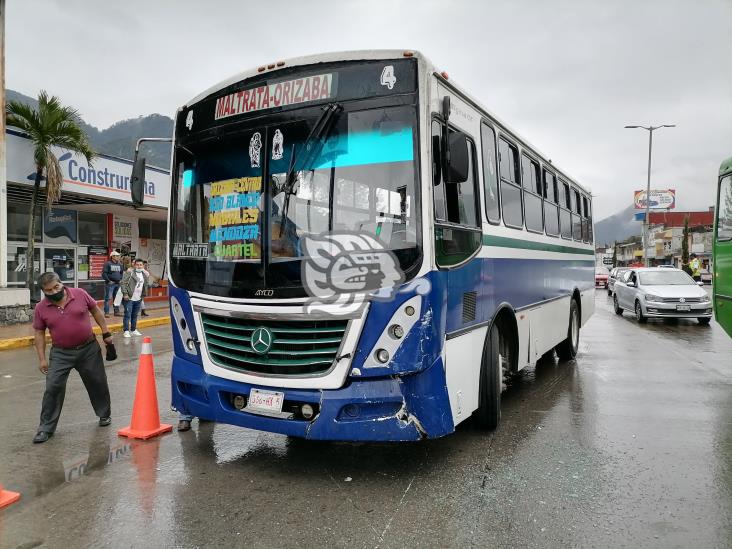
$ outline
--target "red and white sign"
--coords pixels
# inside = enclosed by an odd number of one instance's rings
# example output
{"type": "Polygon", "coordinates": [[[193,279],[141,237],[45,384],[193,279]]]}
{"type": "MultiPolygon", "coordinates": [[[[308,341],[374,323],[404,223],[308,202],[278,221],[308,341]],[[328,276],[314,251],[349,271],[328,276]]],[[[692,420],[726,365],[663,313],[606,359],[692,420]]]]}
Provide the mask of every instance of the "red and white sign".
{"type": "Polygon", "coordinates": [[[215,116],[216,120],[266,109],[331,98],[333,94],[333,74],[329,73],[290,80],[244,90],[217,98],[215,109],[215,116]]]}

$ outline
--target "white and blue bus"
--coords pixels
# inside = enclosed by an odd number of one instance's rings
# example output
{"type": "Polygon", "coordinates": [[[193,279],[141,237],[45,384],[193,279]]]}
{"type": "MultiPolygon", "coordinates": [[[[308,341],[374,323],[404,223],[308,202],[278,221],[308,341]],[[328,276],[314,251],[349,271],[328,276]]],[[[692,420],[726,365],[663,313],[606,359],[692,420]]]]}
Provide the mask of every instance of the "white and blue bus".
{"type": "Polygon", "coordinates": [[[202,93],[176,112],[168,252],[173,339],[172,397],[174,408],[208,420],[311,439],[351,440],[411,440],[445,436],[470,417],[488,429],[498,426],[504,379],[555,350],[561,360],[576,357],[580,328],[594,312],[594,256],[591,194],[414,51],[366,51],[309,56],[265,65],[236,76],[202,93]],[[371,277],[394,284],[390,294],[367,298],[360,307],[345,306],[339,291],[357,287],[371,277]],[[307,243],[310,236],[335,241],[352,243],[328,256],[307,243]],[[322,284],[326,297],[313,309],[311,286],[322,284]],[[322,269],[309,281],[306,265],[322,269]],[[381,272],[389,268],[399,273],[395,278],[381,272]]]}

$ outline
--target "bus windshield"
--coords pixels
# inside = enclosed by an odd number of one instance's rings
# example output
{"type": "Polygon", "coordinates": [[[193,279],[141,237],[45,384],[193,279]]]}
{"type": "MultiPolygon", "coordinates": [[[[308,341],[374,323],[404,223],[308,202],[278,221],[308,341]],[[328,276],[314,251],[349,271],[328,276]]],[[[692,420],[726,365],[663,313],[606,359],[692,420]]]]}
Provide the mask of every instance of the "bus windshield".
{"type": "Polygon", "coordinates": [[[363,110],[340,108],[323,124],[322,108],[308,110],[311,116],[293,114],[286,122],[251,127],[197,145],[189,143],[176,153],[176,214],[171,216],[171,272],[176,284],[192,291],[231,297],[249,297],[261,289],[273,290],[270,297],[291,297],[304,295],[300,277],[302,260],[307,257],[302,242],[304,236],[326,236],[340,231],[375,236],[396,255],[405,273],[420,260],[418,211],[415,203],[417,182],[416,110],[411,106],[382,107],[363,110]]]}

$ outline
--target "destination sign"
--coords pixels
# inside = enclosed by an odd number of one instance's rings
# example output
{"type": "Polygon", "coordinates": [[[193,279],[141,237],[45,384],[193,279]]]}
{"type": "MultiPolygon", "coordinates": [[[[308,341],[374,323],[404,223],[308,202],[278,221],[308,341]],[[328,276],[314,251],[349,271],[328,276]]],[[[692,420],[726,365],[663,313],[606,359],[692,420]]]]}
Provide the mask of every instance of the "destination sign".
{"type": "Polygon", "coordinates": [[[329,99],[334,96],[334,75],[330,73],[298,78],[243,90],[220,97],[216,100],[214,120],[218,120],[229,117],[258,111],[276,107],[280,107],[320,100],[329,99]]]}

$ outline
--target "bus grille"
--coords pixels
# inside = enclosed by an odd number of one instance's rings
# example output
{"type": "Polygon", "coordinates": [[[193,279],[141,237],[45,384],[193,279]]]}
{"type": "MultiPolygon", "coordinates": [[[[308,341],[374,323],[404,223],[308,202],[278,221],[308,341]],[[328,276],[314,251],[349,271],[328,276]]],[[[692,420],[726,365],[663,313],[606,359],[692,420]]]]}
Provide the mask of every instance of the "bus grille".
{"type": "Polygon", "coordinates": [[[226,317],[202,313],[201,317],[206,344],[212,361],[221,366],[236,370],[262,374],[291,375],[318,374],[329,370],[333,363],[347,328],[348,320],[305,320],[301,321],[281,320],[266,320],[226,317]]]}

